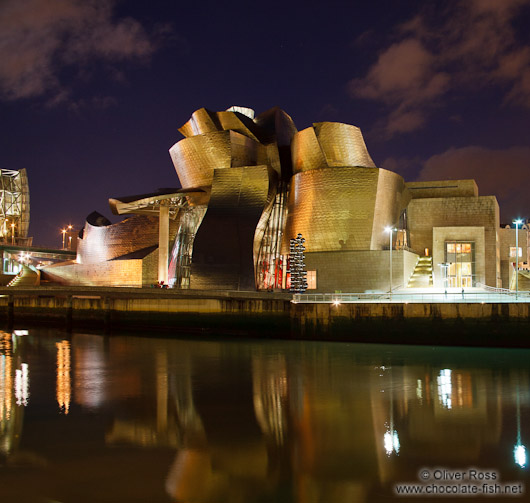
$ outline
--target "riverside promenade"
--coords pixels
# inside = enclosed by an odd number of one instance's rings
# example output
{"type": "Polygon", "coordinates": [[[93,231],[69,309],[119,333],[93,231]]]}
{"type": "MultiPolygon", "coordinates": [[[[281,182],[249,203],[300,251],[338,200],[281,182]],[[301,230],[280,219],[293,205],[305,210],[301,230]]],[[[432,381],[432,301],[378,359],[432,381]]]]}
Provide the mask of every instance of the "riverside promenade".
{"type": "Polygon", "coordinates": [[[522,291],[515,299],[515,294],[474,289],[443,292],[397,291],[393,293],[349,294],[312,294],[294,295],[286,293],[147,289],[79,287],[21,287],[17,288],[0,288],[0,323],[6,327],[53,326],[68,330],[93,329],[110,333],[121,331],[140,331],[144,333],[183,336],[201,335],[214,337],[223,336],[396,343],[411,344],[530,347],[530,295],[522,291]]]}

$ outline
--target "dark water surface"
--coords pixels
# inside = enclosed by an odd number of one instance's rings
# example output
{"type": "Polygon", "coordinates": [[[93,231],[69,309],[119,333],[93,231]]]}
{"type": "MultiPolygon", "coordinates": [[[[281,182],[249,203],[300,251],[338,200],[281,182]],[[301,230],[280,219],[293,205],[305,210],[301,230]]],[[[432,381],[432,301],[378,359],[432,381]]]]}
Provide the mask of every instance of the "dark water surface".
{"type": "MultiPolygon", "coordinates": [[[[443,482],[450,484],[430,491],[498,491],[493,497],[475,495],[471,501],[529,501],[530,491],[527,451],[530,446],[530,350],[448,348],[266,340],[193,340],[114,335],[68,334],[50,330],[33,330],[17,335],[0,332],[0,503],[51,502],[72,503],[127,502],[322,502],[433,501],[433,497],[398,497],[396,484],[409,482],[425,488],[443,482]],[[508,499],[497,494],[513,482],[512,492],[529,491],[508,499]]],[[[438,500],[461,500],[455,496],[438,500]]]]}

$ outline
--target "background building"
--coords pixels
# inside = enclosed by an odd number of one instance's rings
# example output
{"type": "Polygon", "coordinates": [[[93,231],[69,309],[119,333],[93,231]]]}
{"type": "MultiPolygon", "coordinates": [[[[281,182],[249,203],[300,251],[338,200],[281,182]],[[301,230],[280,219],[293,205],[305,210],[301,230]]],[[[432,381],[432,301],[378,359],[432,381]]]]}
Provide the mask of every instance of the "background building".
{"type": "MultiPolygon", "coordinates": [[[[501,279],[503,288],[511,288],[514,281],[515,266],[517,261],[516,242],[516,232],[515,225],[504,224],[499,230],[499,239],[501,279]]],[[[528,272],[529,270],[530,237],[528,223],[519,226],[517,243],[519,250],[518,254],[519,256],[518,265],[519,269],[528,272]]]]}
{"type": "Polygon", "coordinates": [[[0,172],[0,241],[5,244],[18,245],[26,245],[31,246],[31,238],[28,237],[30,209],[29,202],[29,188],[26,170],[22,169],[18,171],[2,169],[0,172]]]}

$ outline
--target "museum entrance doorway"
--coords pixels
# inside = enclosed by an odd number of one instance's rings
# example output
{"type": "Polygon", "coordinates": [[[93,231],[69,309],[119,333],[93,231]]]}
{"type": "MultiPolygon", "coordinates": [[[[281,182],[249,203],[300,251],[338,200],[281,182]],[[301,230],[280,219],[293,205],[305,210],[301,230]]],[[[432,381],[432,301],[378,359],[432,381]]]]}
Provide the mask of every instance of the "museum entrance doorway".
{"type": "Polygon", "coordinates": [[[447,276],[447,286],[451,288],[468,288],[473,286],[475,273],[475,248],[473,242],[463,242],[454,241],[445,243],[445,261],[448,265],[447,276]]]}

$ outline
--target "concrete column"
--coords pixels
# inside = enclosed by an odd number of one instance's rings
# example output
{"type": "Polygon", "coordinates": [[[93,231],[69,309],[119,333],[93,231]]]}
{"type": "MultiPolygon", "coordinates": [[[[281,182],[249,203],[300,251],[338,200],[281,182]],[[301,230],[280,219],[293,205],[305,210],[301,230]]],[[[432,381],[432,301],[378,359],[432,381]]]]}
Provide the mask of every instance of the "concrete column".
{"type": "Polygon", "coordinates": [[[169,233],[169,207],[164,205],[160,205],[159,222],[159,249],[158,272],[158,282],[164,281],[164,284],[168,284],[168,277],[169,233]]]}

